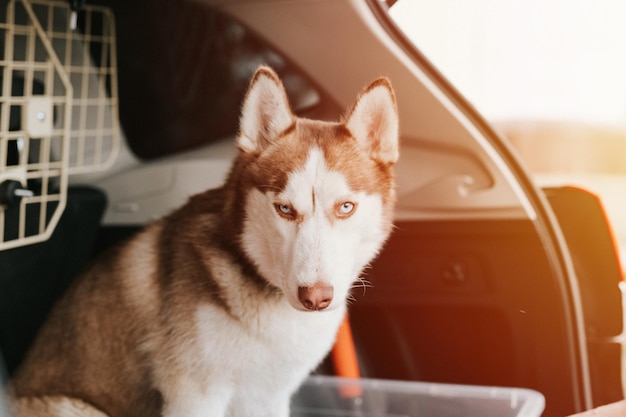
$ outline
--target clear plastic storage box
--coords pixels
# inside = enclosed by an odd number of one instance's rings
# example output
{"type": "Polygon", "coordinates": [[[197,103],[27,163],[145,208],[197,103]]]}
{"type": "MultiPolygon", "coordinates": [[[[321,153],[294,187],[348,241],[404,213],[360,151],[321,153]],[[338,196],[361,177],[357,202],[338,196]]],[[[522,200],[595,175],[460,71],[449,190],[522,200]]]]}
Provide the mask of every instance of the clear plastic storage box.
{"type": "Polygon", "coordinates": [[[291,417],[484,417],[539,417],[543,411],[545,403],[543,395],[536,391],[520,388],[489,387],[432,383],[394,381],[370,379],[348,379],[324,376],[313,376],[308,378],[292,400],[291,417]]]}

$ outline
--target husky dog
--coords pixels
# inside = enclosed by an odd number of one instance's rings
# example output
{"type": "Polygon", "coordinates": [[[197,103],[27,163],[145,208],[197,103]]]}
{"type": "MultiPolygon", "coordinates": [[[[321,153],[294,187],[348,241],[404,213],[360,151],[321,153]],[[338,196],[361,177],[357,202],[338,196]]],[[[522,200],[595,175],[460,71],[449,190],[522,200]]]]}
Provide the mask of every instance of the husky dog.
{"type": "Polygon", "coordinates": [[[363,91],[340,124],[294,117],[281,81],[269,67],[261,67],[255,72],[242,107],[238,142],[239,153],[223,186],[192,197],[185,205],[105,255],[85,272],[55,307],[12,383],[14,411],[21,417],[153,417],[288,417],[290,396],[332,347],[339,324],[344,316],[350,288],[383,245],[391,230],[395,197],[393,167],[398,157],[398,120],[394,93],[388,79],[377,79],[363,91]]]}

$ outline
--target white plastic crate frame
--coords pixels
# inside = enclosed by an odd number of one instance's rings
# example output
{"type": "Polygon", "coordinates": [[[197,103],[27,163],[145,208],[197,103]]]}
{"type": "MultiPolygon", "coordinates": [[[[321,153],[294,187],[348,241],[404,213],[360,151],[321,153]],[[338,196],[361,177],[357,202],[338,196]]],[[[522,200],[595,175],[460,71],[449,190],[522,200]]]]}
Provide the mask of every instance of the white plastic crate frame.
{"type": "Polygon", "coordinates": [[[49,239],[65,207],[67,195],[68,175],[107,169],[117,157],[120,137],[118,105],[114,19],[108,8],[85,6],[78,11],[77,30],[70,28],[71,12],[68,3],[42,1],[10,0],[4,9],[4,16],[0,16],[0,74],[2,78],[0,97],[0,193],[11,187],[11,202],[0,194],[0,251],[49,239]]]}

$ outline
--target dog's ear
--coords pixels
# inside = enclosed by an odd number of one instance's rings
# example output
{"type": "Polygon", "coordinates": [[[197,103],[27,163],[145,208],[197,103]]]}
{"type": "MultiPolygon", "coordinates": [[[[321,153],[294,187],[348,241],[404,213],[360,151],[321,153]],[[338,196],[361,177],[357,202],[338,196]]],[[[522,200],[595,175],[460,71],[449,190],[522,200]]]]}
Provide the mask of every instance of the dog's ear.
{"type": "Polygon", "coordinates": [[[379,78],[363,90],[348,113],[344,123],[351,133],[370,153],[373,158],[383,163],[388,164],[396,162],[399,156],[398,145],[399,124],[395,96],[390,81],[386,78],[379,78]]]}
{"type": "Polygon", "coordinates": [[[294,120],[283,85],[276,73],[268,67],[262,66],[257,69],[252,79],[243,103],[240,121],[240,131],[238,142],[239,148],[245,152],[260,152],[283,132],[292,126],[294,120]]]}

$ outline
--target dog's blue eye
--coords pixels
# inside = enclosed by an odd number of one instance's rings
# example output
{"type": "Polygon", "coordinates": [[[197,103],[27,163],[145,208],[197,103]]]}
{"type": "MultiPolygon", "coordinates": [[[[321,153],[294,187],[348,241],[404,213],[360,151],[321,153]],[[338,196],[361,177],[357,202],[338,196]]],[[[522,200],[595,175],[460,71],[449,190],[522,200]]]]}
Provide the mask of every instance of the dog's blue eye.
{"type": "Polygon", "coordinates": [[[339,205],[338,212],[341,215],[347,215],[351,214],[354,210],[355,206],[355,204],[351,202],[344,202],[339,205]]]}
{"type": "Polygon", "coordinates": [[[284,217],[291,218],[295,217],[295,211],[291,205],[281,203],[277,203],[276,205],[275,203],[275,208],[279,214],[283,216],[284,217]]]}

